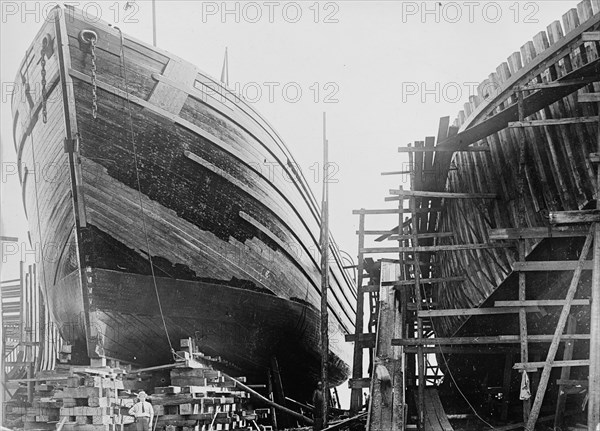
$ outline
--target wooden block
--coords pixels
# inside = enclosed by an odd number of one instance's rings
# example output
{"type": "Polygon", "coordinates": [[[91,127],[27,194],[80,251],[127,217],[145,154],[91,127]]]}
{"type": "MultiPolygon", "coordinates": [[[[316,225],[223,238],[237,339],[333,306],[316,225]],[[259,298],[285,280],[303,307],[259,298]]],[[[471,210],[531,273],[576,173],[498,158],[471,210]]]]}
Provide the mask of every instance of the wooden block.
{"type": "Polygon", "coordinates": [[[192,404],[190,403],[185,403],[187,404],[183,404],[179,405],[179,414],[182,415],[189,415],[194,413],[194,408],[192,404]]]}
{"type": "Polygon", "coordinates": [[[107,359],[105,358],[90,358],[90,366],[93,367],[107,367],[107,359]]]}
{"type": "Polygon", "coordinates": [[[181,387],[179,386],[168,386],[166,387],[155,387],[155,394],[177,394],[181,393],[181,387]]]}

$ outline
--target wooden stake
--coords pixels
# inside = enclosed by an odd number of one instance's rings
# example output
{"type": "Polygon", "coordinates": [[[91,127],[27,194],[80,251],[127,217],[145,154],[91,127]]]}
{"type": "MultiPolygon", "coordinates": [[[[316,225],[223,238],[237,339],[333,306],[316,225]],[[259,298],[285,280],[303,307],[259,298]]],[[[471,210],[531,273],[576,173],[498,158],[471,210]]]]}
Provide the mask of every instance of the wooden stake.
{"type": "Polygon", "coordinates": [[[559,344],[561,336],[565,328],[566,323],[570,310],[570,305],[575,295],[581,276],[584,263],[590,250],[594,231],[592,227],[589,234],[586,238],[582,251],[565,299],[566,303],[561,313],[547,356],[534,402],[531,411],[529,419],[525,428],[528,431],[533,431],[539,415],[547,387],[553,363],[559,344]]]}
{"type": "MultiPolygon", "coordinates": [[[[521,362],[528,362],[528,344],[527,339],[528,333],[527,328],[526,309],[522,307],[519,310],[519,320],[520,342],[520,352],[521,362]]],[[[526,301],[526,274],[523,272],[519,272],[519,293],[518,291],[519,301],[526,301]]],[[[523,418],[524,422],[527,422],[529,418],[529,414],[531,407],[531,399],[525,399],[523,402],[523,418]]],[[[525,240],[519,240],[518,245],[518,253],[519,261],[524,262],[526,257],[525,244],[525,240]]],[[[524,370],[525,374],[528,371],[524,370]]]]}
{"type": "Polygon", "coordinates": [[[326,136],[326,114],[324,111],[323,116],[323,193],[321,213],[321,379],[323,386],[323,404],[322,408],[323,416],[323,427],[327,428],[328,408],[328,397],[329,393],[328,382],[328,363],[329,349],[328,326],[328,275],[329,271],[328,258],[329,240],[328,217],[328,142],[326,136]]]}

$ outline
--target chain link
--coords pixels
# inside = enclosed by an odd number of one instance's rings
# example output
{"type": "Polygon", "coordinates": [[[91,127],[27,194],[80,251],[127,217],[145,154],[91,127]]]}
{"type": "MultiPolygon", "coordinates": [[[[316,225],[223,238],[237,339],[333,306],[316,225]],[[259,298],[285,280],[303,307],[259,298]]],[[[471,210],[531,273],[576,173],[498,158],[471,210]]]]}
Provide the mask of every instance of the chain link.
{"type": "Polygon", "coordinates": [[[47,91],[46,87],[47,83],[46,78],[46,65],[45,54],[46,50],[43,48],[41,52],[41,68],[42,100],[42,113],[43,123],[46,124],[47,122],[47,91]]]}
{"type": "Polygon", "coordinates": [[[92,91],[92,115],[95,120],[97,116],[97,89],[96,74],[97,70],[96,59],[96,38],[90,38],[91,50],[91,69],[92,91]]]}

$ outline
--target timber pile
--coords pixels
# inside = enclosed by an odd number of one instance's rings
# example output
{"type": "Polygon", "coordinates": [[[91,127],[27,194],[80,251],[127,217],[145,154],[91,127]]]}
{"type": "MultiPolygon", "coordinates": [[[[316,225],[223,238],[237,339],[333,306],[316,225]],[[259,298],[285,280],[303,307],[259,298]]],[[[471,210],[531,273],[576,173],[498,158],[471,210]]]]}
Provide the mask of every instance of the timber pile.
{"type": "MultiPolygon", "coordinates": [[[[157,429],[188,431],[209,429],[211,425],[213,430],[226,430],[247,429],[251,422],[259,417],[264,417],[268,409],[261,409],[257,411],[247,411],[243,409],[243,405],[249,396],[246,392],[235,390],[235,383],[222,376],[221,372],[208,368],[178,368],[171,371],[171,383],[188,383],[184,386],[175,385],[164,387],[156,387],[150,400],[154,407],[157,418],[157,429]]],[[[242,377],[237,380],[246,381],[242,377]]]]}
{"type": "MultiPolygon", "coordinates": [[[[247,410],[245,405],[249,397],[248,393],[236,389],[236,382],[228,378],[220,371],[213,369],[212,364],[222,362],[220,358],[213,358],[198,352],[193,339],[181,339],[181,351],[176,353],[181,359],[178,366],[170,371],[171,386],[155,387],[149,400],[154,406],[156,418],[156,429],[170,431],[238,430],[250,428],[254,420],[267,418],[269,409],[247,410]]],[[[237,381],[245,383],[246,377],[236,377],[237,381]]]]}
{"type": "Polygon", "coordinates": [[[39,372],[36,377],[36,383],[32,402],[16,401],[7,407],[8,417],[14,426],[21,426],[25,429],[55,429],[60,422],[64,431],[107,431],[119,426],[134,422],[132,418],[126,415],[129,408],[133,405],[134,395],[124,389],[123,376],[125,371],[119,368],[87,366],[67,366],[61,365],[56,370],[39,372]]]}

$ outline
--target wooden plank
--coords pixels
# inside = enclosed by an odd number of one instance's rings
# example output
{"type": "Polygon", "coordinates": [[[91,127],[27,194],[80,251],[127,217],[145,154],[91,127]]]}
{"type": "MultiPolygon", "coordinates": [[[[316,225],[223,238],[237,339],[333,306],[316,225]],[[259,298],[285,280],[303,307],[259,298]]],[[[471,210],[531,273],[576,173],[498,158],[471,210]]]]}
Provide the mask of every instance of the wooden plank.
{"type": "Polygon", "coordinates": [[[600,31],[589,31],[591,32],[586,32],[582,34],[582,41],[587,42],[600,42],[600,31]]]}
{"type": "MultiPolygon", "coordinates": [[[[357,341],[354,346],[353,357],[352,379],[363,379],[363,346],[357,341]]],[[[364,295],[358,293],[355,320],[355,335],[358,339],[363,334],[364,320],[364,295]]],[[[351,392],[351,399],[350,408],[351,414],[357,414],[363,404],[363,395],[362,388],[354,388],[351,392]]],[[[358,246],[359,250],[364,247],[365,213],[360,213],[359,218],[359,227],[358,246]]],[[[357,281],[357,286],[362,286],[364,281],[364,259],[362,253],[358,252],[358,266],[357,270],[358,274],[357,281]]]]}
{"type": "MultiPolygon", "coordinates": [[[[562,306],[566,304],[566,300],[520,300],[518,301],[506,300],[504,301],[495,301],[494,306],[497,307],[537,307],[558,306],[562,306]]],[[[572,306],[590,306],[590,299],[574,299],[571,303],[572,306]]]]}
{"type": "MultiPolygon", "coordinates": [[[[418,312],[418,317],[432,317],[455,316],[469,316],[488,315],[511,314],[518,313],[524,307],[500,307],[498,308],[477,308],[455,309],[425,310],[418,312]]],[[[539,312],[540,310],[532,306],[527,312],[539,312]]]]}
{"type": "MultiPolygon", "coordinates": [[[[519,321],[520,355],[521,362],[525,362],[529,361],[528,331],[526,309],[520,306],[518,319],[519,321]]],[[[519,272],[518,277],[518,292],[519,302],[522,302],[526,300],[526,274],[523,272],[519,272]]],[[[531,407],[531,399],[529,398],[523,400],[522,404],[523,408],[523,418],[524,422],[528,421],[531,407]]],[[[525,240],[521,239],[518,243],[518,257],[521,262],[525,261],[526,255],[526,245],[525,240]]]]}
{"type": "Polygon", "coordinates": [[[382,177],[383,176],[400,175],[407,175],[411,173],[411,171],[391,171],[387,172],[381,172],[382,177]]]}
{"type": "Polygon", "coordinates": [[[587,227],[579,226],[549,226],[547,227],[515,228],[492,229],[488,230],[488,235],[490,240],[532,239],[553,238],[583,237],[587,235],[588,231],[587,227]]]}
{"type": "MultiPolygon", "coordinates": [[[[395,208],[393,209],[367,209],[353,210],[352,215],[360,215],[362,214],[367,215],[378,215],[391,214],[410,213],[410,210],[406,208],[395,208]]],[[[440,211],[443,209],[440,207],[435,207],[433,208],[421,208],[417,210],[417,213],[427,213],[435,211],[440,211]]]]}
{"type": "Polygon", "coordinates": [[[600,223],[600,209],[595,209],[593,210],[587,210],[565,211],[550,212],[549,214],[550,222],[554,224],[570,224],[593,223],[600,223]]]}
{"type": "Polygon", "coordinates": [[[491,244],[459,244],[449,245],[427,246],[405,247],[368,247],[361,249],[361,253],[394,253],[427,252],[450,251],[485,249],[506,248],[510,246],[502,244],[491,244]]]}
{"type": "Polygon", "coordinates": [[[597,76],[592,76],[587,78],[569,81],[568,80],[537,83],[533,83],[529,84],[519,87],[523,90],[530,90],[547,89],[554,88],[569,87],[574,85],[585,84],[596,82],[600,80],[597,76]]]}
{"type": "Polygon", "coordinates": [[[553,119],[537,120],[525,121],[509,122],[507,127],[514,128],[532,127],[555,126],[575,124],[594,123],[598,122],[598,117],[589,116],[591,117],[579,117],[569,118],[553,119]]]}
{"type": "MultiPolygon", "coordinates": [[[[433,233],[422,233],[417,235],[417,238],[421,239],[438,238],[447,238],[455,236],[453,232],[435,232],[433,233]]],[[[403,240],[408,240],[414,237],[411,235],[396,235],[394,234],[386,239],[391,240],[396,240],[394,241],[403,240]]]]}
{"type": "MultiPolygon", "coordinates": [[[[520,337],[517,335],[504,335],[500,336],[459,337],[439,338],[429,338],[419,339],[415,338],[409,339],[396,339],[392,340],[392,345],[401,346],[414,346],[423,345],[427,346],[440,345],[469,345],[474,344],[478,345],[487,344],[520,344],[520,337]]],[[[528,343],[546,343],[552,341],[552,335],[528,335],[528,343]]],[[[590,334],[578,334],[566,335],[561,336],[561,341],[572,340],[590,340],[590,334]]]]}
{"type": "MultiPolygon", "coordinates": [[[[554,429],[560,429],[563,425],[564,416],[566,404],[566,399],[567,395],[564,387],[558,383],[562,387],[559,387],[555,412],[554,429]]],[[[574,345],[574,341],[571,340],[566,343],[563,354],[563,360],[571,360],[573,355],[574,345]]],[[[576,332],[577,319],[571,314],[568,319],[567,330],[568,335],[576,332]]],[[[567,381],[570,377],[570,367],[563,367],[561,371],[561,377],[558,381],[567,381]]]]}
{"type": "Polygon", "coordinates": [[[437,146],[435,147],[398,147],[398,152],[416,153],[435,152],[490,152],[489,148],[485,147],[455,147],[445,146],[441,147],[437,146]]]}
{"type": "MultiPolygon", "coordinates": [[[[460,282],[466,279],[463,277],[446,277],[442,278],[429,278],[419,280],[423,284],[434,284],[448,282],[460,282]]],[[[394,287],[406,286],[410,286],[414,285],[414,280],[402,280],[394,283],[394,287]]]]}
{"type": "Polygon", "coordinates": [[[573,386],[588,387],[589,383],[588,380],[580,380],[564,379],[560,378],[562,379],[557,379],[556,384],[562,386],[573,386]]]}
{"type": "MultiPolygon", "coordinates": [[[[539,271],[543,272],[548,271],[573,271],[577,266],[577,261],[529,261],[527,262],[514,262],[512,266],[512,271],[539,271]]],[[[590,260],[583,263],[583,270],[593,270],[593,261],[590,260]]]]}
{"type": "MultiPolygon", "coordinates": [[[[548,366],[548,368],[563,367],[589,366],[590,361],[587,359],[583,360],[564,360],[554,361],[547,363],[546,361],[542,361],[523,363],[520,362],[513,365],[513,369],[518,370],[522,370],[533,371],[548,366]]],[[[529,419],[532,420],[534,411],[532,407],[532,417],[529,419]]]]}
{"type": "Polygon", "coordinates": [[[526,428],[531,430],[535,427],[546,391],[552,367],[554,366],[554,359],[559,346],[559,342],[565,328],[566,322],[570,312],[570,303],[574,298],[581,276],[586,258],[589,252],[593,238],[593,228],[586,238],[575,270],[565,298],[567,302],[561,312],[545,362],[543,364],[543,369],[539,384],[526,428]]]}
{"type": "Polygon", "coordinates": [[[600,103],[600,93],[582,93],[578,94],[578,102],[581,103],[600,103]]]}
{"type": "Polygon", "coordinates": [[[390,189],[389,193],[393,195],[397,195],[403,199],[408,199],[412,197],[444,198],[445,199],[494,199],[498,198],[498,195],[494,193],[454,193],[448,192],[426,191],[418,191],[406,190],[390,189]]]}
{"type": "Polygon", "coordinates": [[[351,378],[353,379],[349,379],[348,384],[349,388],[352,389],[357,389],[368,388],[370,385],[371,379],[369,378],[351,378]]]}

